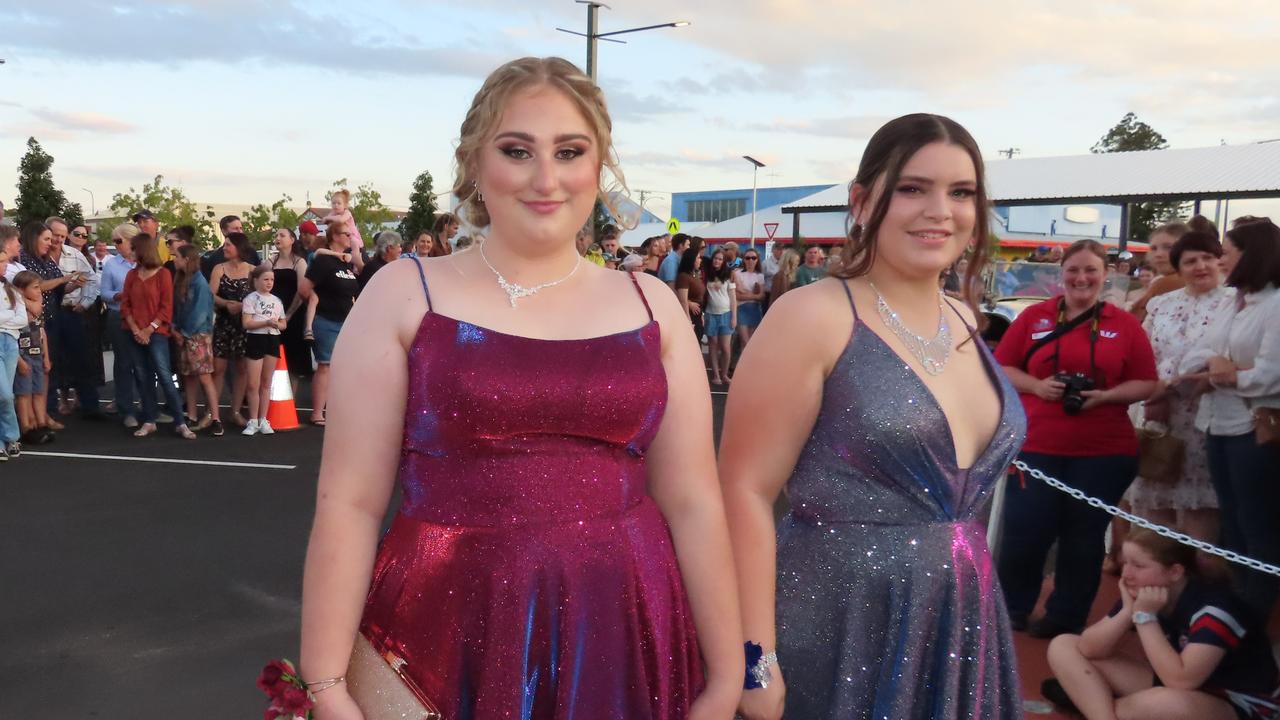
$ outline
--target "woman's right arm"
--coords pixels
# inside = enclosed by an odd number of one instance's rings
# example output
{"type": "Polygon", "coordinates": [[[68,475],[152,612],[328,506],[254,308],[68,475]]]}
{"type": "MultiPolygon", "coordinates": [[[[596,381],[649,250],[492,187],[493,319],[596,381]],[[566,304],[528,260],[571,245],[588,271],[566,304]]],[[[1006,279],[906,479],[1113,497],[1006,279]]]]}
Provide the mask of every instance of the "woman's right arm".
{"type": "MultiPolygon", "coordinates": [[[[823,292],[836,293],[839,304],[848,306],[836,283],[824,283],[787,295],[772,307],[743,353],[727,403],[719,454],[719,467],[736,566],[745,639],[761,645],[765,654],[776,650],[775,604],[776,578],[775,502],[792,472],[819,412],[824,382],[839,352],[830,338],[848,338],[851,313],[813,311],[823,292]],[[759,437],[771,438],[767,443],[758,442],[759,437]]],[[[788,660],[783,656],[774,670],[775,680],[768,688],[745,691],[740,708],[747,720],[772,720],[781,717],[785,687],[780,675],[788,660]]]]}
{"type": "Polygon", "coordinates": [[[223,308],[228,301],[218,296],[218,291],[221,279],[224,273],[223,264],[216,265],[211,273],[208,284],[212,295],[215,308],[223,308]]]}
{"type": "MultiPolygon", "coordinates": [[[[353,326],[361,328],[360,335],[342,334],[334,350],[331,386],[313,526],[307,553],[303,587],[301,674],[309,682],[345,676],[370,581],[380,528],[396,479],[408,382],[407,351],[414,334],[413,320],[426,310],[416,275],[384,271],[369,285],[372,301],[357,304],[349,316],[353,326]],[[407,312],[387,313],[380,308],[407,308],[407,312]]],[[[343,684],[317,693],[317,717],[321,720],[360,718],[343,684]]]]}
{"type": "Polygon", "coordinates": [[[1117,644],[1133,627],[1132,612],[1132,598],[1121,580],[1120,585],[1121,608],[1116,614],[1106,617],[1084,630],[1077,642],[1077,648],[1084,657],[1090,659],[1101,659],[1112,655],[1117,644]]]}

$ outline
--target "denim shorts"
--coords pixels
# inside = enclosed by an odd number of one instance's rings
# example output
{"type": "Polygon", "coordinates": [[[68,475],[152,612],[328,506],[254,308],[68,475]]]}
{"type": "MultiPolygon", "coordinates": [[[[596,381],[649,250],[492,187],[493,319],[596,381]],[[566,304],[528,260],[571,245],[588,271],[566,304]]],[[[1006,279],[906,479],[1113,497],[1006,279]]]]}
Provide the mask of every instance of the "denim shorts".
{"type": "Polygon", "coordinates": [[[756,327],[761,323],[763,314],[760,302],[756,301],[749,301],[751,302],[740,303],[738,307],[738,325],[752,328],[756,327]]]}
{"type": "Polygon", "coordinates": [[[731,312],[724,312],[726,313],[712,314],[704,313],[705,332],[708,337],[730,336],[734,333],[730,323],[731,312]]]}
{"type": "Polygon", "coordinates": [[[25,360],[30,368],[30,372],[26,376],[19,372],[15,374],[13,391],[15,396],[31,396],[38,395],[46,389],[47,377],[43,364],[43,356],[39,355],[32,356],[23,354],[20,359],[25,360]]]}
{"type": "Polygon", "coordinates": [[[314,357],[317,364],[329,364],[331,359],[335,343],[344,323],[331,320],[317,314],[313,319],[312,330],[314,338],[313,351],[314,357]]]}

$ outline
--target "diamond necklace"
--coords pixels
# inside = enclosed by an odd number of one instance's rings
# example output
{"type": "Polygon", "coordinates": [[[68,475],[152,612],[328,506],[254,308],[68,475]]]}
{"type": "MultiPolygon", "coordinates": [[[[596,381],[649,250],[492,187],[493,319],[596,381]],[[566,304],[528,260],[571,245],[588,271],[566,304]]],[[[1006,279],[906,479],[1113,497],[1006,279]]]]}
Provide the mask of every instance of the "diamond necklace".
{"type": "Polygon", "coordinates": [[[516,299],[532,296],[544,289],[558,285],[570,279],[581,265],[582,259],[579,255],[572,270],[565,276],[557,280],[529,287],[510,282],[491,264],[484,252],[484,243],[481,243],[479,250],[482,258],[487,266],[494,274],[500,287],[507,293],[511,307],[516,308],[516,299]]]}
{"type": "Polygon", "coordinates": [[[939,299],[940,320],[937,334],[931,339],[927,339],[912,332],[903,322],[897,313],[893,310],[873,283],[868,283],[877,296],[877,309],[883,322],[904,344],[929,375],[937,376],[943,372],[952,352],[951,335],[940,294],[939,299]]]}

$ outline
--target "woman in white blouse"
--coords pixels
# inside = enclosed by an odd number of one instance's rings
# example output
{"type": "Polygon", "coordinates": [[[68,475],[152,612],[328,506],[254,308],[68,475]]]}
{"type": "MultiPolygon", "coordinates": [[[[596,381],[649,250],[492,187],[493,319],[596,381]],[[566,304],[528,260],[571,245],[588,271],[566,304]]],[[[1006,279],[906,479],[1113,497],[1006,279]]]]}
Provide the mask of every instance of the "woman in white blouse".
{"type": "Polygon", "coordinates": [[[1145,404],[1146,420],[1166,425],[1173,436],[1186,442],[1182,477],[1172,484],[1137,477],[1126,496],[1136,513],[1159,523],[1176,526],[1180,530],[1199,539],[1216,541],[1218,525],[1218,498],[1210,477],[1204,432],[1194,427],[1198,400],[1195,382],[1179,382],[1178,370],[1188,350],[1200,344],[1223,312],[1234,300],[1235,290],[1222,286],[1219,265],[1223,250],[1215,233],[1194,231],[1183,234],[1170,251],[1171,263],[1184,282],[1186,287],[1150,300],[1143,325],[1152,343],[1160,379],[1156,392],[1145,404]]]}
{"type": "MultiPolygon", "coordinates": [[[[1186,354],[1181,366],[1183,376],[1202,372],[1209,382],[1209,390],[1201,399],[1195,426],[1208,434],[1207,446],[1209,466],[1221,507],[1223,544],[1230,549],[1275,565],[1280,559],[1280,447],[1257,444],[1254,410],[1261,408],[1280,408],[1280,289],[1280,228],[1266,218],[1237,226],[1226,233],[1222,261],[1228,284],[1236,289],[1238,298],[1219,316],[1204,346],[1186,354]]],[[[1269,616],[1280,590],[1280,579],[1262,573],[1242,570],[1237,579],[1244,599],[1264,618],[1269,616]]]]}

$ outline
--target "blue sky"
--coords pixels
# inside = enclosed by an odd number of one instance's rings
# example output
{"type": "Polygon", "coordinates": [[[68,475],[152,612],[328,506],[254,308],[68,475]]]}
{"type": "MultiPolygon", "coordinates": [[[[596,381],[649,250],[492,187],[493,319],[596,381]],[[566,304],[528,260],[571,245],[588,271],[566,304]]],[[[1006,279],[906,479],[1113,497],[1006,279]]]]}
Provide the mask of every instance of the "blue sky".
{"type": "MultiPolygon", "coordinates": [[[[693,25],[626,36],[629,44],[600,43],[600,78],[614,114],[616,143],[631,188],[669,192],[750,185],[748,153],[768,163],[761,186],[847,182],[867,138],[884,120],[906,112],[929,111],[951,115],[973,131],[988,158],[1001,148],[1020,147],[1023,157],[1082,153],[1130,109],[1165,134],[1175,148],[1280,138],[1280,52],[1280,4],[1270,0],[1130,0],[1126,2],[1003,0],[972,3],[725,0],[617,0],[601,13],[601,32],[680,19],[693,25]]],[[[12,200],[15,167],[31,134],[56,158],[55,176],[61,187],[88,209],[90,188],[100,209],[113,193],[161,174],[202,202],[271,202],[282,193],[319,202],[334,178],[373,183],[393,206],[405,206],[413,177],[430,169],[439,188],[450,183],[453,142],[469,101],[487,72],[513,56],[555,54],[582,63],[586,41],[554,28],[585,29],[585,8],[567,0],[516,3],[479,0],[451,3],[374,0],[358,3],[225,0],[74,2],[49,0],[0,6],[0,187],[0,199],[12,200]]]]}

